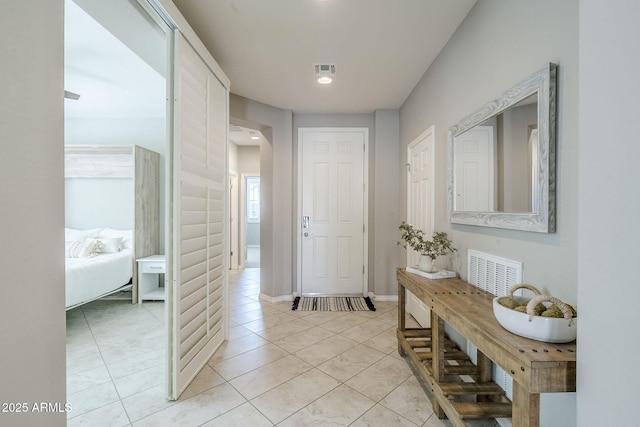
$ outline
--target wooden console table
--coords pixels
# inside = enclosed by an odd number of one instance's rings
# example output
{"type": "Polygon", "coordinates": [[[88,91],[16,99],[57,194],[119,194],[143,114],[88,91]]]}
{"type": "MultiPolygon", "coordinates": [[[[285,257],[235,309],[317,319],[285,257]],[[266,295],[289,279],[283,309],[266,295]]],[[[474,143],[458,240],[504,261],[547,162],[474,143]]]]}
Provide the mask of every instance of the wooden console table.
{"type": "Polygon", "coordinates": [[[554,344],[535,341],[512,334],[501,327],[493,315],[492,301],[494,296],[459,279],[443,279],[433,280],[409,273],[402,267],[397,270],[398,288],[398,349],[400,354],[407,357],[417,372],[431,389],[434,412],[441,418],[447,417],[455,427],[467,426],[465,419],[511,417],[514,427],[539,427],[540,393],[553,392],[571,392],[576,390],[576,342],[565,344],[554,344]],[[406,289],[411,292],[431,309],[431,328],[405,328],[406,289]],[[445,337],[444,329],[445,322],[478,347],[477,364],[472,364],[468,356],[445,337]],[[513,402],[509,401],[499,387],[491,381],[491,360],[513,377],[513,402]]]}

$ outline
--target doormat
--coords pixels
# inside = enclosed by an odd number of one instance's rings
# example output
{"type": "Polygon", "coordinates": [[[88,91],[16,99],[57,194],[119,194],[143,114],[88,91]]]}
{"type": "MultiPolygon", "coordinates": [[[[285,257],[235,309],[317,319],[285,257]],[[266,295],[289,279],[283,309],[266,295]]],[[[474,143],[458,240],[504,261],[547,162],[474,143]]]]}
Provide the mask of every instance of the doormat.
{"type": "Polygon", "coordinates": [[[293,302],[292,310],[309,311],[377,311],[370,297],[296,297],[293,302]]]}

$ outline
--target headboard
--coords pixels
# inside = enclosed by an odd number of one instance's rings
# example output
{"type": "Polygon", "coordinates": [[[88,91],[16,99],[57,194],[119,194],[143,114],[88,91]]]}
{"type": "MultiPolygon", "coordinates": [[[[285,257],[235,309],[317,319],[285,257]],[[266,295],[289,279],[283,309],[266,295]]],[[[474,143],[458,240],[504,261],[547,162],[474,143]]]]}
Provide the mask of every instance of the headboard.
{"type": "MultiPolygon", "coordinates": [[[[123,186],[127,187],[125,200],[131,195],[129,200],[130,206],[123,206],[123,209],[131,209],[132,215],[131,221],[133,232],[133,283],[132,302],[137,303],[137,259],[159,253],[160,243],[159,184],[160,178],[159,174],[160,154],[135,145],[66,145],[65,150],[65,179],[94,179],[102,185],[109,185],[109,180],[113,179],[114,191],[122,193],[123,186]]],[[[72,228],[79,228],[103,227],[120,228],[99,215],[94,215],[100,223],[86,223],[81,227],[76,224],[66,224],[72,228]]],[[[85,217],[92,217],[88,213],[85,217]]]]}

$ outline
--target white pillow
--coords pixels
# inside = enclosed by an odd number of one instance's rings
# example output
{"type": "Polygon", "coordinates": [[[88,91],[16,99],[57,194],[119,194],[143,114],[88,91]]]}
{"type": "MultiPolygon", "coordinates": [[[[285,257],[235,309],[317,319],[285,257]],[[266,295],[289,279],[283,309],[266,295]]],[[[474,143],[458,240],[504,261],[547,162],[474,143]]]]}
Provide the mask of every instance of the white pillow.
{"type": "Polygon", "coordinates": [[[133,234],[132,230],[121,230],[109,228],[105,228],[100,231],[99,237],[107,237],[111,238],[120,237],[123,239],[122,244],[122,249],[130,249],[134,246],[132,244],[133,238],[133,234]]]}
{"type": "Polygon", "coordinates": [[[100,253],[112,253],[121,252],[123,244],[123,239],[120,237],[99,237],[97,241],[101,242],[100,253]]]}
{"type": "Polygon", "coordinates": [[[82,239],[73,241],[65,241],[65,250],[67,258],[81,258],[92,257],[98,255],[100,251],[102,245],[100,241],[96,239],[92,238],[86,238],[82,239]]]}
{"type": "Polygon", "coordinates": [[[70,228],[65,228],[65,241],[76,241],[91,237],[97,237],[102,230],[102,228],[98,228],[82,230],[70,228]]]}

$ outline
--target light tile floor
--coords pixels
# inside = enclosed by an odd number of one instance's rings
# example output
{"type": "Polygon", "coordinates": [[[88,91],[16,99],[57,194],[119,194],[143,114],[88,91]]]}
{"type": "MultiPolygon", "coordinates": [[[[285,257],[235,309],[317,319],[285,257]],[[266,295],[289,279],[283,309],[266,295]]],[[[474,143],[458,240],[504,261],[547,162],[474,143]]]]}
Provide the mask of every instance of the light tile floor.
{"type": "MultiPolygon", "coordinates": [[[[259,301],[259,268],[230,272],[230,337],[177,401],[167,401],[165,397],[164,374],[165,366],[164,303],[150,302],[135,306],[125,302],[97,301],[69,311],[67,315],[67,341],[68,399],[73,409],[68,415],[68,426],[186,426],[355,426],[411,426],[434,427],[451,426],[450,422],[440,420],[433,414],[430,401],[406,363],[398,354],[396,337],[397,309],[394,302],[375,302],[377,311],[339,313],[290,311],[291,302],[272,304],[259,301]]],[[[495,427],[495,420],[473,422],[472,426],[495,427]]]]}
{"type": "Polygon", "coordinates": [[[246,256],[245,265],[246,268],[260,268],[260,246],[247,246],[246,248],[247,252],[246,256]]]}

